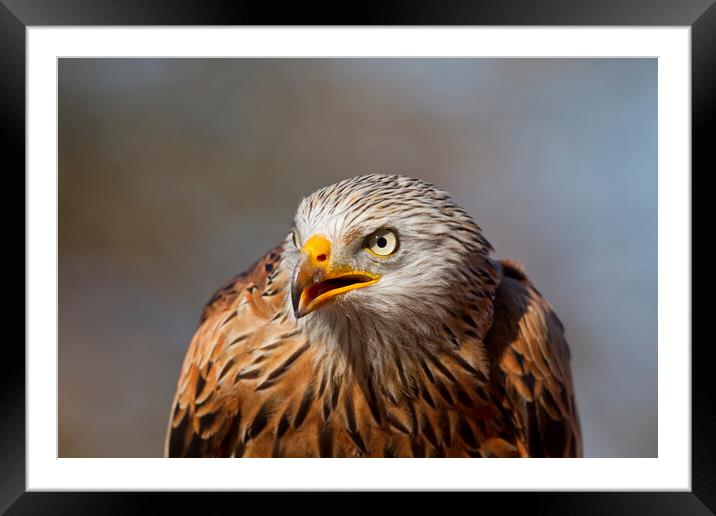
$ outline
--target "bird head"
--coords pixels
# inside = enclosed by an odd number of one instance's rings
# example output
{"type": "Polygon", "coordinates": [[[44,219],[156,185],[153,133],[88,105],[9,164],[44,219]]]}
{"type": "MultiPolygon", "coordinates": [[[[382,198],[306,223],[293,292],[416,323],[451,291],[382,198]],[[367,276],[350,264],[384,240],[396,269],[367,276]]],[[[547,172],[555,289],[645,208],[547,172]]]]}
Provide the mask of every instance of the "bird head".
{"type": "Polygon", "coordinates": [[[418,327],[425,319],[438,319],[458,301],[463,290],[474,287],[475,257],[486,257],[491,248],[470,216],[453,202],[447,193],[424,181],[397,175],[375,174],[351,178],[321,189],[303,199],[296,214],[294,228],[285,241],[285,259],[292,280],[288,302],[296,318],[308,321],[347,318],[373,324],[388,320],[401,326],[408,322],[418,327]]]}

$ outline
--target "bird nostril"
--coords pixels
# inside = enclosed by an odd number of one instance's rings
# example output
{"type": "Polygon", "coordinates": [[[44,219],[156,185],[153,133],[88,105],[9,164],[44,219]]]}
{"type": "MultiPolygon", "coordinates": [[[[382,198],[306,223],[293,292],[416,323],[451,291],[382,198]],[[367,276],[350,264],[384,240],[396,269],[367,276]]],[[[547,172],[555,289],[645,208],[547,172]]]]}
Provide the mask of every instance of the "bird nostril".
{"type": "Polygon", "coordinates": [[[326,260],[327,258],[326,254],[321,254],[316,257],[317,261],[322,262],[326,260]]]}

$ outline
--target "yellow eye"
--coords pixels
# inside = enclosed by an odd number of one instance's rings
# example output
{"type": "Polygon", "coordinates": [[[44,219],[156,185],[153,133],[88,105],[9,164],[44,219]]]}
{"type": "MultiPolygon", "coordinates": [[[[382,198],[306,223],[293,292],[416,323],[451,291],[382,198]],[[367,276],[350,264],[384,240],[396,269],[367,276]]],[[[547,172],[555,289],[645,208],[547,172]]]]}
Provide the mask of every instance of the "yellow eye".
{"type": "Polygon", "coordinates": [[[365,244],[366,249],[377,256],[385,257],[395,252],[398,246],[398,238],[396,233],[388,229],[380,229],[367,237],[365,244]]]}

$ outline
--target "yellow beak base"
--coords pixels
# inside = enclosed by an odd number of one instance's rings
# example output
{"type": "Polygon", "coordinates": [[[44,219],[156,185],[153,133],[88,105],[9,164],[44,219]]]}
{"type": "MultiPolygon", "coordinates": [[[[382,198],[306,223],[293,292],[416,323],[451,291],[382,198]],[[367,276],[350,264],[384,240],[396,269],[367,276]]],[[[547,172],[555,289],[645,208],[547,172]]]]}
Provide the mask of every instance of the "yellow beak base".
{"type": "Polygon", "coordinates": [[[321,307],[334,298],[349,291],[369,286],[379,281],[380,276],[362,271],[348,270],[333,265],[330,242],[324,235],[313,235],[305,243],[301,251],[303,255],[303,260],[298,266],[293,278],[291,295],[293,308],[296,318],[300,318],[321,307]]]}

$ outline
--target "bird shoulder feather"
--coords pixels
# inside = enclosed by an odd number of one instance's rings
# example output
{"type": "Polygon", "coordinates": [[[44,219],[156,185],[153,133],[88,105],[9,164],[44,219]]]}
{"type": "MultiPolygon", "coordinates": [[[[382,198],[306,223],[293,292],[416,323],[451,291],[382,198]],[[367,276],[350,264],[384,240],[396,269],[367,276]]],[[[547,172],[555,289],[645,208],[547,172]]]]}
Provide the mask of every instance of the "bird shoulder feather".
{"type": "Polygon", "coordinates": [[[495,293],[493,324],[484,341],[490,358],[494,400],[511,420],[519,446],[528,457],[577,457],[582,455],[582,441],[569,362],[570,355],[562,324],[551,306],[540,294],[527,277],[520,265],[510,260],[501,261],[502,279],[495,293]]]}

